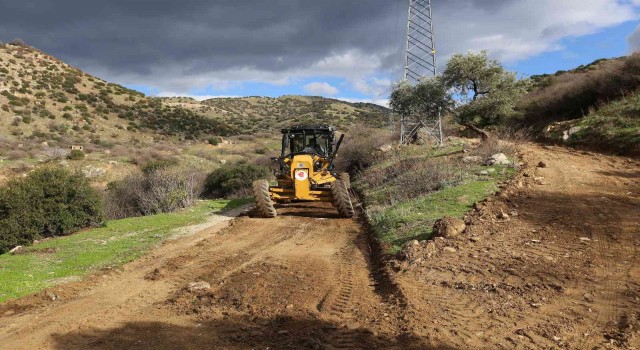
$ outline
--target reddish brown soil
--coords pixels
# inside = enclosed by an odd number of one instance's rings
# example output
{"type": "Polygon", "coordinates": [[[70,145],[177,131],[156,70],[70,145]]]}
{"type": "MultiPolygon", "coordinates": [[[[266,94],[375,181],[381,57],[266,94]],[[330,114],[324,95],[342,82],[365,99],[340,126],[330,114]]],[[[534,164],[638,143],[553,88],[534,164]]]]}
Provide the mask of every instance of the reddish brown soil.
{"type": "Polygon", "coordinates": [[[149,256],[128,265],[121,271],[106,273],[75,284],[54,288],[47,292],[57,294],[61,299],[52,301],[43,293],[0,306],[0,342],[2,348],[111,349],[187,349],[218,348],[242,349],[255,348],[325,348],[401,346],[409,340],[402,340],[402,320],[398,318],[401,308],[392,295],[381,292],[368,264],[369,249],[365,235],[356,221],[338,218],[331,204],[309,205],[292,204],[279,210],[280,216],[275,219],[240,217],[227,226],[219,223],[192,236],[169,242],[149,256]],[[187,285],[198,280],[209,283],[211,288],[190,291],[187,285]]]}
{"type": "Polygon", "coordinates": [[[432,345],[443,344],[457,348],[520,349],[546,349],[559,348],[582,349],[617,348],[640,349],[640,192],[640,162],[630,159],[576,151],[557,147],[525,146],[522,150],[526,165],[522,173],[500,195],[480,204],[466,219],[472,225],[459,237],[436,240],[437,251],[430,256],[426,247],[418,249],[409,261],[399,265],[396,281],[408,304],[407,311],[414,334],[429,339],[432,345]],[[539,161],[544,161],[548,167],[537,167],[539,161]],[[510,218],[500,218],[505,212],[510,218]]]}
{"type": "Polygon", "coordinates": [[[121,271],[111,271],[12,302],[0,304],[0,348],[15,349],[299,349],[367,348],[422,349],[570,348],[575,349],[639,347],[640,274],[638,250],[640,246],[640,163],[632,160],[556,148],[524,147],[527,177],[520,175],[502,194],[483,204],[467,218],[469,229],[459,237],[437,240],[435,252],[417,246],[409,261],[397,263],[396,271],[385,273],[372,263],[371,250],[366,234],[356,221],[337,218],[331,205],[289,205],[280,209],[277,219],[241,217],[232,221],[216,222],[190,236],[168,242],[144,258],[125,266],[121,271]],[[209,289],[189,290],[188,284],[200,281],[209,283],[209,289]],[[549,165],[545,169],[534,166],[542,159],[549,165]],[[501,210],[511,216],[507,219],[495,217],[501,210]],[[60,298],[52,302],[51,292],[60,298]]]}

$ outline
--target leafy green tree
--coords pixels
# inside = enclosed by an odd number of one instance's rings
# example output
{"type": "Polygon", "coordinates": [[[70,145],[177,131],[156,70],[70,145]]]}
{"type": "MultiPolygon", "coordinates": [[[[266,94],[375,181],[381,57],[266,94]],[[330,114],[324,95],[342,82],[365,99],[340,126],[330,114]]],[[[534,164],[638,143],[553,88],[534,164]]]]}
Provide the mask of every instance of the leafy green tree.
{"type": "Polygon", "coordinates": [[[428,117],[430,116],[435,117],[440,113],[445,113],[451,110],[454,104],[451,94],[442,77],[428,77],[420,80],[416,85],[412,85],[405,80],[395,85],[391,94],[390,105],[393,111],[400,116],[409,117],[413,116],[428,117]]]}
{"type": "Polygon", "coordinates": [[[519,97],[526,93],[530,81],[518,79],[515,73],[506,70],[497,60],[489,59],[485,50],[478,53],[469,52],[465,55],[456,53],[449,61],[442,77],[445,85],[452,88],[463,104],[456,109],[456,116],[460,124],[473,128],[495,125],[516,114],[514,110],[519,97]]]}

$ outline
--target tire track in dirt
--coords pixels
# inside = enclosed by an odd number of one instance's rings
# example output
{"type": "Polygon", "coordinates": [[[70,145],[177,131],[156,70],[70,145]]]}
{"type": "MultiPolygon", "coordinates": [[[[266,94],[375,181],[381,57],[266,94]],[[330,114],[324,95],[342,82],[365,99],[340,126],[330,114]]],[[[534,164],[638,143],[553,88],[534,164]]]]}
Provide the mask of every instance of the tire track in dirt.
{"type": "Polygon", "coordinates": [[[334,314],[341,314],[346,312],[349,306],[353,292],[353,266],[350,259],[354,252],[354,247],[346,247],[336,254],[336,259],[338,262],[338,269],[335,278],[339,283],[339,285],[328,293],[327,297],[323,299],[318,308],[320,312],[326,312],[334,314]]]}
{"type": "Polygon", "coordinates": [[[529,145],[523,148],[526,164],[521,174],[499,195],[481,204],[466,220],[470,225],[465,235],[451,239],[435,240],[438,252],[430,257],[416,253],[416,257],[423,257],[416,263],[409,261],[397,266],[399,286],[407,298],[409,307],[418,318],[412,322],[412,331],[433,340],[432,345],[442,342],[461,348],[482,349],[486,348],[523,349],[554,348],[584,349],[589,348],[633,348],[639,345],[640,300],[638,296],[640,229],[637,219],[640,215],[640,163],[636,160],[575,151],[556,147],[542,147],[529,145]],[[499,211],[514,213],[508,221],[496,219],[499,211]],[[453,247],[455,252],[442,251],[445,246],[453,247]],[[536,167],[542,159],[548,167],[536,167]],[[434,326],[424,326],[431,319],[434,326]]]}
{"type": "Polygon", "coordinates": [[[129,348],[156,349],[216,347],[220,348],[251,348],[255,347],[290,348],[394,348],[414,344],[417,340],[403,341],[397,339],[403,334],[400,330],[401,309],[387,303],[377,294],[368,261],[369,254],[363,245],[365,234],[356,221],[337,218],[332,207],[324,204],[292,205],[279,208],[279,216],[274,219],[243,217],[235,220],[227,227],[221,226],[203,230],[193,238],[188,237],[167,242],[163,247],[141,260],[128,265],[119,273],[100,283],[80,282],[78,288],[85,291],[25,313],[2,318],[12,326],[8,329],[0,328],[0,342],[9,347],[76,349],[84,348],[113,349],[129,348]],[[210,288],[189,288],[190,282],[206,282],[210,288]],[[38,317],[37,324],[28,322],[38,317]]]}
{"type": "Polygon", "coordinates": [[[352,349],[449,349],[630,348],[639,346],[640,302],[640,227],[636,219],[640,216],[640,162],[552,147],[528,146],[524,148],[525,170],[498,196],[478,205],[466,220],[470,224],[467,233],[457,238],[434,240],[437,252],[395,265],[396,272],[381,273],[369,247],[366,233],[356,221],[339,218],[330,204],[291,204],[278,208],[279,217],[272,219],[245,217],[200,228],[196,234],[171,241],[140,260],[127,265],[122,271],[101,274],[64,288],[63,299],[52,302],[38,296],[0,305],[0,344],[8,348],[97,349],[199,349],[203,348],[352,349]],[[206,282],[210,288],[188,289],[190,282],[206,282]],[[498,211],[512,213],[509,221],[496,219],[498,211]],[[543,169],[533,166],[543,159],[550,165],[543,169]],[[544,177],[543,185],[536,184],[535,177],[544,177]]]}

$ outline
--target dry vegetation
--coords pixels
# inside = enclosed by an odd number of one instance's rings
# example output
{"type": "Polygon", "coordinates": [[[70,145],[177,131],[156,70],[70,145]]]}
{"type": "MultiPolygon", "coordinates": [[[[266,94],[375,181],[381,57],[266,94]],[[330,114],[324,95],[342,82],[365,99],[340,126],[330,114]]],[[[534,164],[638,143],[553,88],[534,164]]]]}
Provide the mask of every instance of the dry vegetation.
{"type": "Polygon", "coordinates": [[[89,75],[17,40],[9,44],[0,44],[0,128],[5,131],[0,134],[0,182],[17,175],[22,175],[44,164],[60,164],[73,170],[85,172],[95,184],[104,187],[108,183],[139,171],[138,167],[152,161],[176,159],[184,166],[196,166],[211,171],[223,165],[254,161],[266,166],[279,147],[279,128],[298,123],[325,123],[346,127],[359,120],[375,125],[383,122],[387,116],[384,107],[311,97],[288,96],[275,99],[258,97],[231,99],[216,99],[200,102],[190,98],[149,98],[140,93],[89,75]],[[83,146],[82,152],[71,153],[70,145],[83,146]]]}
{"type": "Polygon", "coordinates": [[[632,155],[640,154],[640,128],[638,88],[640,87],[640,52],[630,56],[609,60],[599,60],[568,72],[561,71],[553,75],[534,76],[535,88],[527,95],[521,99],[519,106],[522,116],[516,123],[520,125],[533,126],[544,139],[580,147],[632,155]]]}
{"type": "Polygon", "coordinates": [[[553,121],[560,121],[580,118],[611,102],[633,93],[640,87],[640,52],[627,57],[610,60],[600,60],[593,63],[568,72],[559,72],[554,75],[538,76],[531,77],[536,81],[537,88],[522,99],[519,108],[523,111],[524,115],[522,122],[528,125],[545,125],[553,121]]]}
{"type": "Polygon", "coordinates": [[[201,102],[188,98],[163,98],[164,104],[178,106],[202,113],[208,117],[220,119],[231,126],[240,133],[251,134],[268,131],[274,131],[297,124],[329,124],[344,129],[355,123],[365,122],[372,126],[383,126],[387,121],[389,111],[385,108],[377,105],[364,103],[352,103],[319,97],[299,96],[283,96],[278,98],[262,97],[230,98],[219,98],[209,99],[201,102]]]}
{"type": "Polygon", "coordinates": [[[166,106],[156,99],[149,98],[138,92],[93,77],[56,59],[28,46],[2,45],[0,49],[0,112],[2,127],[8,132],[2,136],[5,140],[34,143],[46,142],[50,145],[89,144],[105,147],[122,143],[142,145],[160,141],[196,140],[205,138],[209,135],[227,135],[234,130],[219,120],[208,118],[190,110],[174,106],[166,106]]]}

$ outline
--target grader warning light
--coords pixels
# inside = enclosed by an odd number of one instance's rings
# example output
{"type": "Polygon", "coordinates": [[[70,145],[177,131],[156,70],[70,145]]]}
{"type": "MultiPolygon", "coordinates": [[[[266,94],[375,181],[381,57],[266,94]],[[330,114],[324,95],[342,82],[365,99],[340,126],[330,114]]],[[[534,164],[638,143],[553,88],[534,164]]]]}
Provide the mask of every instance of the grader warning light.
{"type": "Polygon", "coordinates": [[[254,181],[253,188],[257,210],[261,216],[272,218],[278,215],[273,203],[287,203],[295,201],[319,201],[332,202],[341,216],[350,218],[354,216],[354,211],[349,191],[350,184],[348,173],[336,174],[333,163],[342,142],[344,135],[336,140],[334,127],[326,126],[294,126],[287,129],[282,129],[282,148],[281,155],[271,159],[279,163],[279,169],[276,173],[277,185],[272,187],[266,179],[254,181]]]}

